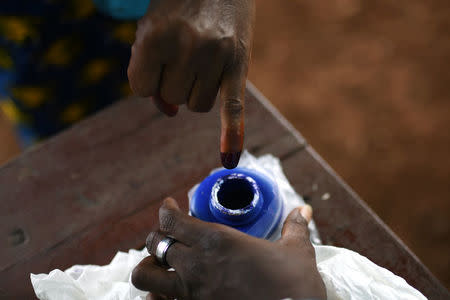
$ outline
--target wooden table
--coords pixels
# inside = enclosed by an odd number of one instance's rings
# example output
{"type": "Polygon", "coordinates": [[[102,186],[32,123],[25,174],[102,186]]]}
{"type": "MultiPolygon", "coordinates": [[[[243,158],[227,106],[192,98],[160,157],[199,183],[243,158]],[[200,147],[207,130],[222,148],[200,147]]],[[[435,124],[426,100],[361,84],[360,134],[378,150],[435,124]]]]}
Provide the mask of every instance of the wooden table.
{"type": "MultiPolygon", "coordinates": [[[[194,114],[184,110],[175,118],[169,119],[161,114],[146,100],[134,98],[122,101],[51,139],[25,152],[18,158],[0,168],[0,297],[17,299],[34,297],[28,274],[47,272],[55,268],[64,269],[74,264],[107,264],[117,251],[143,247],[147,233],[155,227],[158,209],[163,198],[170,195],[177,199],[187,211],[187,190],[205,177],[211,169],[219,165],[219,123],[217,111],[207,114],[194,114]]],[[[252,85],[248,83],[246,114],[246,148],[255,155],[271,153],[280,158],[286,174],[292,185],[314,208],[316,222],[324,243],[352,249],[401,276],[431,299],[449,298],[449,293],[418,259],[333,171],[299,134],[252,85]]]]}

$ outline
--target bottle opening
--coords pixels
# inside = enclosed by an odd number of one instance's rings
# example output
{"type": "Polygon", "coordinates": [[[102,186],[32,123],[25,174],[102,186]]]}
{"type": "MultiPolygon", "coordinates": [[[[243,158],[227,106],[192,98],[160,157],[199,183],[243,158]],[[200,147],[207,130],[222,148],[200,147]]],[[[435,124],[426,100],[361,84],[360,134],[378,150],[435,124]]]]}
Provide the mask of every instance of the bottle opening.
{"type": "Polygon", "coordinates": [[[217,199],[220,204],[224,207],[233,210],[241,209],[246,207],[252,203],[254,196],[254,189],[251,183],[247,180],[243,178],[229,178],[222,183],[217,193],[217,199]]]}

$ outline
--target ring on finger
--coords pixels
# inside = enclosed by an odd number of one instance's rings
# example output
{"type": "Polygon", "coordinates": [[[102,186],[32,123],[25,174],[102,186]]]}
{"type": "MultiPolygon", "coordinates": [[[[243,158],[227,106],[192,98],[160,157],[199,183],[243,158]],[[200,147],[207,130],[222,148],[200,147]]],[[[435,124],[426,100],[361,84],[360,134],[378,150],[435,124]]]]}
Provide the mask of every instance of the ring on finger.
{"type": "Polygon", "coordinates": [[[168,237],[164,237],[158,244],[155,253],[156,259],[163,265],[168,265],[166,259],[166,257],[168,250],[172,244],[176,242],[176,240],[172,238],[168,237]]]}

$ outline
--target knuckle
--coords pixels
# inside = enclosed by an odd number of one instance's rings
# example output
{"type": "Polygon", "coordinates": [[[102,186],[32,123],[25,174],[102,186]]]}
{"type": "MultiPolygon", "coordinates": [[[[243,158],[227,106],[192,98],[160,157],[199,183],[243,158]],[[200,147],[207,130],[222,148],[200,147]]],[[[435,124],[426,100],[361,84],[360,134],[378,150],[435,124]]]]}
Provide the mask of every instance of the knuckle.
{"type": "Polygon", "coordinates": [[[129,80],[129,84],[132,91],[137,95],[142,97],[146,97],[151,95],[152,91],[150,86],[149,85],[145,85],[143,81],[139,79],[141,78],[141,77],[137,67],[136,68],[136,63],[132,56],[132,58],[129,65],[127,69],[127,75],[129,80]]]}
{"type": "Polygon", "coordinates": [[[218,228],[217,229],[206,235],[205,236],[202,240],[202,244],[205,249],[211,250],[220,249],[227,245],[228,244],[227,242],[229,238],[227,233],[222,230],[224,229],[218,228]]]}
{"type": "Polygon", "coordinates": [[[308,225],[308,223],[306,219],[301,215],[300,211],[296,210],[294,211],[292,211],[288,218],[286,220],[287,223],[299,228],[307,229],[308,225]]]}
{"type": "Polygon", "coordinates": [[[235,40],[234,37],[230,36],[222,36],[218,41],[219,45],[224,52],[224,53],[229,54],[231,54],[233,49],[234,49],[235,44],[235,40]]]}
{"type": "Polygon", "coordinates": [[[138,48],[142,47],[146,47],[148,42],[154,37],[155,33],[155,32],[152,20],[148,19],[146,19],[138,23],[137,29],[135,35],[135,39],[134,43],[138,48]]]}
{"type": "MultiPolygon", "coordinates": [[[[299,222],[295,221],[291,221],[292,226],[293,224],[293,229],[295,232],[295,234],[299,237],[306,239],[309,239],[309,230],[307,226],[307,224],[301,224],[299,222]]],[[[299,221],[301,222],[303,223],[303,221],[299,221]]]]}
{"type": "Polygon", "coordinates": [[[229,115],[234,116],[238,116],[242,113],[244,108],[242,100],[239,98],[225,98],[224,101],[223,106],[224,104],[224,109],[229,115]]]}
{"type": "Polygon", "coordinates": [[[146,244],[147,251],[151,254],[152,254],[155,252],[157,243],[158,235],[155,233],[157,232],[150,232],[148,236],[147,235],[146,244]]]}
{"type": "Polygon", "coordinates": [[[161,208],[160,209],[159,215],[160,225],[160,229],[165,232],[173,232],[177,224],[177,214],[174,210],[163,207],[161,208]]]}
{"type": "Polygon", "coordinates": [[[235,49],[235,39],[233,36],[227,35],[219,31],[212,29],[207,28],[203,30],[199,29],[193,29],[193,32],[195,32],[196,39],[196,47],[198,51],[202,54],[209,55],[213,54],[218,57],[223,58],[227,57],[233,54],[233,49],[235,49]]]}

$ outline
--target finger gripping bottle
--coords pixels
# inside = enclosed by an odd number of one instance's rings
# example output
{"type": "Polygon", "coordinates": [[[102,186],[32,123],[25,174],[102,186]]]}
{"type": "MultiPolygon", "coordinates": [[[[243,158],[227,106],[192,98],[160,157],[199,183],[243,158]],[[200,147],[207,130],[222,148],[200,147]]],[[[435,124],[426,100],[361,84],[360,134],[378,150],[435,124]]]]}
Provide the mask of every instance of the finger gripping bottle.
{"type": "Polygon", "coordinates": [[[269,238],[280,223],[283,209],[283,205],[278,188],[274,181],[262,173],[252,170],[240,167],[230,170],[222,169],[215,172],[204,179],[199,185],[192,196],[190,203],[190,211],[192,215],[204,221],[224,224],[230,226],[250,235],[260,238],[269,238]]]}

